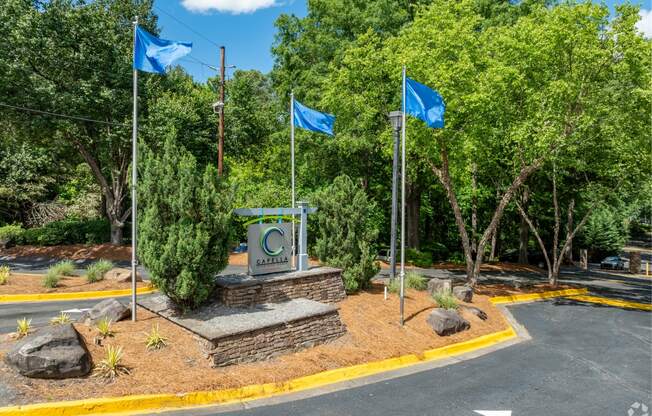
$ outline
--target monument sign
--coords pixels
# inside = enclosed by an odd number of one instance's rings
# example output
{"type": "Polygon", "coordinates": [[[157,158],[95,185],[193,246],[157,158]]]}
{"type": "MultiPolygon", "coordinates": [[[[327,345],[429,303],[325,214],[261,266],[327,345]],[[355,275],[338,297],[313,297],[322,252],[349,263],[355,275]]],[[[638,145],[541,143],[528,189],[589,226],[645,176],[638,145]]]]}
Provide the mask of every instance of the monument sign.
{"type": "Polygon", "coordinates": [[[290,223],[265,223],[261,224],[253,224],[248,226],[248,274],[255,275],[270,273],[290,271],[292,268],[292,249],[291,236],[292,228],[290,223]]]}

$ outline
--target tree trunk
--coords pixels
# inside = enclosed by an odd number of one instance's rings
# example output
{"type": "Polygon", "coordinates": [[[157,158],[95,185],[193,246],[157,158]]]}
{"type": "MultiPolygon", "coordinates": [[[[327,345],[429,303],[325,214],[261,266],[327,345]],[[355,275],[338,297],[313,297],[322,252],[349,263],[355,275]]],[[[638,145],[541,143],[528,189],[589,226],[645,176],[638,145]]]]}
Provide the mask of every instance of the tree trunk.
{"type": "Polygon", "coordinates": [[[553,277],[553,272],[551,263],[545,245],[533,223],[532,222],[522,206],[520,205],[518,201],[515,201],[518,210],[522,218],[531,229],[541,249],[547,266],[547,270],[549,282],[553,277]]]}
{"type": "MultiPolygon", "coordinates": [[[[567,224],[566,226],[567,234],[570,233],[573,228],[573,216],[575,200],[571,199],[568,210],[567,216],[567,224]]],[[[571,265],[573,264],[572,243],[572,239],[568,244],[565,253],[565,260],[566,264],[571,265]]]]}
{"type": "Polygon", "coordinates": [[[421,191],[414,185],[408,183],[406,197],[406,226],[407,238],[406,243],[407,247],[419,250],[420,245],[419,232],[420,207],[421,201],[421,191]]]}
{"type": "Polygon", "coordinates": [[[477,164],[475,161],[472,163],[471,182],[472,187],[471,206],[471,249],[474,256],[476,255],[477,251],[477,230],[478,226],[477,221],[477,164]]]}
{"type": "Polygon", "coordinates": [[[112,221],[111,226],[111,244],[120,245],[123,243],[123,236],[124,224],[120,223],[113,223],[112,221]]]}
{"type": "MultiPolygon", "coordinates": [[[[519,251],[518,264],[528,264],[528,253],[529,231],[529,227],[525,219],[522,214],[520,217],[519,240],[519,251]]],[[[527,206],[529,198],[528,188],[525,186],[521,198],[523,210],[527,210],[527,206]]]]}
{"type": "Polygon", "coordinates": [[[495,261],[496,259],[496,253],[498,248],[499,232],[500,228],[497,226],[495,231],[492,235],[491,240],[491,246],[490,261],[495,261]]]}

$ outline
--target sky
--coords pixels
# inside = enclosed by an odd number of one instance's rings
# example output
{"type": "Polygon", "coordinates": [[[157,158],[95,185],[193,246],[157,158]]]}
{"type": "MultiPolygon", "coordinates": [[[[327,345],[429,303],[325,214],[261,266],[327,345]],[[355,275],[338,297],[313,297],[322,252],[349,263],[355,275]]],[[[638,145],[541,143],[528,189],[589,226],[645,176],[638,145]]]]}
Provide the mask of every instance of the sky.
{"type": "MultiPolygon", "coordinates": [[[[303,17],[307,15],[306,0],[155,0],[155,11],[159,17],[159,26],[162,30],[160,36],[166,39],[194,42],[191,55],[179,62],[196,80],[202,82],[217,73],[206,65],[218,67],[219,63],[219,46],[224,45],[226,49],[226,65],[234,65],[239,69],[256,69],[266,73],[272,69],[273,63],[271,49],[276,31],[274,23],[278,16],[284,13],[303,17]]],[[[642,5],[639,27],[648,37],[652,37],[652,2],[648,0],[639,1],[633,1],[642,5]]],[[[606,4],[611,8],[616,4],[623,4],[625,0],[606,0],[606,4]]],[[[228,69],[227,77],[234,69],[228,69]]]]}

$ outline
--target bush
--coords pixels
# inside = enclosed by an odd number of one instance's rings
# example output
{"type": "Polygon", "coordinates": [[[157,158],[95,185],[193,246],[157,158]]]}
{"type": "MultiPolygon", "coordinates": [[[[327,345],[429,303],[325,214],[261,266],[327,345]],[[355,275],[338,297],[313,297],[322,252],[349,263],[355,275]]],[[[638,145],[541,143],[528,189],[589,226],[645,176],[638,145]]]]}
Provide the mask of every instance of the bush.
{"type": "Polygon", "coordinates": [[[432,266],[432,257],[431,253],[423,252],[414,249],[408,248],[406,250],[406,255],[407,261],[417,267],[424,268],[428,268],[432,266]]]}
{"type": "Polygon", "coordinates": [[[624,224],[623,218],[618,215],[614,210],[606,208],[600,208],[592,213],[581,232],[580,239],[580,245],[589,249],[593,259],[597,260],[601,260],[604,256],[612,254],[618,254],[628,239],[628,231],[624,224]]]}
{"type": "Polygon", "coordinates": [[[443,261],[447,259],[449,255],[449,251],[445,244],[436,242],[432,242],[422,246],[421,249],[423,252],[430,253],[432,261],[443,261]]]}
{"type": "Polygon", "coordinates": [[[56,288],[58,284],[60,279],[60,275],[54,269],[50,268],[44,277],[42,282],[44,287],[52,289],[52,288],[56,288]]]}
{"type": "Polygon", "coordinates": [[[315,202],[318,208],[316,215],[317,227],[317,235],[314,251],[322,262],[334,267],[342,268],[344,285],[347,292],[351,293],[368,286],[370,280],[379,270],[376,258],[374,245],[378,234],[378,230],[370,219],[374,209],[374,204],[368,200],[364,190],[356,186],[348,176],[343,175],[336,178],[332,184],[315,195],[315,202]]]}
{"type": "Polygon", "coordinates": [[[0,228],[0,240],[7,240],[15,244],[20,244],[21,239],[24,231],[20,225],[7,225],[0,228]]]}
{"type": "Polygon", "coordinates": [[[443,309],[454,310],[458,309],[459,305],[458,301],[455,297],[451,291],[440,291],[431,295],[436,302],[438,307],[443,309]]]}
{"type": "Polygon", "coordinates": [[[214,276],[227,266],[232,227],[232,206],[233,192],[218,176],[214,166],[209,165],[201,172],[194,157],[179,144],[167,139],[163,151],[155,153],[146,149],[143,158],[143,172],[138,192],[142,195],[148,195],[140,206],[139,239],[139,256],[144,266],[149,269],[152,283],[182,309],[192,309],[202,304],[211,294],[215,285],[214,276]]]}
{"type": "MultiPolygon", "coordinates": [[[[417,273],[412,271],[408,271],[405,276],[405,280],[404,284],[406,289],[413,289],[417,290],[422,291],[427,289],[428,279],[422,276],[417,273]]],[[[388,288],[389,293],[400,293],[400,281],[399,277],[389,281],[388,288]]]]}
{"type": "Polygon", "coordinates": [[[94,283],[103,280],[105,274],[113,268],[114,266],[112,262],[107,260],[99,260],[88,267],[86,271],[86,278],[89,283],[94,283]]]}
{"type": "Polygon", "coordinates": [[[75,270],[75,266],[73,262],[69,260],[65,260],[58,263],[51,267],[50,270],[60,276],[72,276],[75,270]]]}
{"type": "Polygon", "coordinates": [[[149,332],[145,341],[146,347],[149,350],[161,349],[167,345],[167,338],[163,336],[160,332],[158,323],[154,326],[153,324],[150,334],[149,332]]]}

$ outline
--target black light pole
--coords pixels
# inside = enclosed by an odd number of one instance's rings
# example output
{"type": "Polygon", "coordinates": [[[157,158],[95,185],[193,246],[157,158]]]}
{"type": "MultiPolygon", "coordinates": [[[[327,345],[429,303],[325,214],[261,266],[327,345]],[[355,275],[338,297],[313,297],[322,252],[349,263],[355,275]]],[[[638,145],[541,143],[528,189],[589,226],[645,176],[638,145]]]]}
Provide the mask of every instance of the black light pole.
{"type": "Polygon", "coordinates": [[[396,243],[397,229],[398,183],[399,140],[399,135],[402,125],[402,111],[392,111],[388,116],[392,125],[394,142],[393,162],[392,181],[392,196],[391,219],[391,236],[390,259],[390,279],[394,280],[396,276],[396,243]]]}

